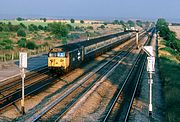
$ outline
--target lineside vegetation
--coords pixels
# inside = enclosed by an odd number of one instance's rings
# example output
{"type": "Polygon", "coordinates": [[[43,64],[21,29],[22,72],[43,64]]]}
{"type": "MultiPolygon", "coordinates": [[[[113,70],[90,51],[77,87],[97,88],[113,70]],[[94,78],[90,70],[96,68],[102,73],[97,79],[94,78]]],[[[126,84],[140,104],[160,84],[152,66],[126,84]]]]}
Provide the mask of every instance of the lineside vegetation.
{"type": "Polygon", "coordinates": [[[175,33],[169,30],[168,23],[164,20],[166,19],[158,19],[156,26],[159,32],[160,37],[161,36],[159,44],[159,61],[161,74],[163,82],[163,88],[165,97],[166,107],[166,121],[169,122],[179,122],[180,120],[180,76],[179,78],[180,70],[180,51],[179,53],[180,45],[177,44],[180,42],[180,41],[178,38],[177,40],[175,33]]]}

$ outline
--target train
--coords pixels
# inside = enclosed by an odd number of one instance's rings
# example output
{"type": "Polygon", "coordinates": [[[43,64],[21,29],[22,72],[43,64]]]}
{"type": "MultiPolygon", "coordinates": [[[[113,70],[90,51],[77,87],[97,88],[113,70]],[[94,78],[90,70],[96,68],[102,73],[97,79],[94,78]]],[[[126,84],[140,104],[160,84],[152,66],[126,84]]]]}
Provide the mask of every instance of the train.
{"type": "Polygon", "coordinates": [[[71,43],[53,48],[49,50],[48,55],[48,68],[57,73],[66,73],[78,67],[84,62],[88,61],[98,56],[115,47],[123,43],[127,40],[128,40],[134,36],[135,38],[135,34],[131,32],[119,32],[119,33],[107,35],[107,36],[100,37],[93,39],[83,41],[75,43],[71,43]]]}

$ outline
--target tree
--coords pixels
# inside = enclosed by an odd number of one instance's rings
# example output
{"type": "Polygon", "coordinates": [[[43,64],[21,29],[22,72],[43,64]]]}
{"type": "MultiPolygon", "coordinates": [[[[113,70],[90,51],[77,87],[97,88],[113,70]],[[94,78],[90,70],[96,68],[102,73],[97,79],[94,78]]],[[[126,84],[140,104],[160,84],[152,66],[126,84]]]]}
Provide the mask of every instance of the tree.
{"type": "Polygon", "coordinates": [[[106,27],[103,25],[101,25],[100,28],[103,29],[106,27]]]}
{"type": "Polygon", "coordinates": [[[46,22],[48,20],[45,18],[43,18],[43,21],[46,22]]]}
{"type": "Polygon", "coordinates": [[[48,24],[48,30],[49,30],[55,35],[58,37],[66,37],[68,34],[69,33],[68,26],[63,23],[59,22],[56,22],[48,24]]]}
{"type": "Polygon", "coordinates": [[[121,19],[119,23],[124,26],[126,23],[122,20],[121,19]]]}
{"type": "Polygon", "coordinates": [[[74,19],[70,19],[71,24],[72,23],[75,23],[75,20],[74,19]]]}
{"type": "Polygon", "coordinates": [[[20,17],[16,18],[17,21],[23,21],[24,19],[20,17]]]}
{"type": "Polygon", "coordinates": [[[4,31],[3,30],[3,28],[0,24],[0,32],[4,31]]]}
{"type": "Polygon", "coordinates": [[[26,25],[22,23],[19,24],[22,28],[27,29],[26,25]]]}
{"type": "Polygon", "coordinates": [[[18,40],[17,45],[18,43],[18,47],[22,47],[25,48],[27,44],[26,38],[20,38],[22,39],[18,40]]]}
{"type": "Polygon", "coordinates": [[[29,31],[38,31],[38,27],[36,25],[32,24],[31,23],[28,27],[29,31]]]}
{"type": "Polygon", "coordinates": [[[158,20],[156,24],[156,27],[161,37],[162,37],[166,40],[169,47],[171,47],[171,48],[176,50],[179,51],[179,48],[176,41],[177,40],[176,37],[175,33],[171,31],[170,30],[168,26],[168,24],[165,19],[162,18],[158,19],[158,20]]]}
{"type": "Polygon", "coordinates": [[[93,30],[93,26],[88,26],[87,29],[92,30],[93,30]]]}
{"type": "Polygon", "coordinates": [[[118,20],[114,20],[113,23],[114,24],[119,24],[119,21],[118,20]]]}
{"type": "Polygon", "coordinates": [[[83,24],[84,22],[84,20],[80,20],[80,23],[83,24]]]}
{"type": "Polygon", "coordinates": [[[67,29],[71,31],[74,30],[74,27],[69,24],[67,24],[65,25],[69,28],[67,29]]]}
{"type": "Polygon", "coordinates": [[[13,41],[9,39],[7,39],[3,40],[1,43],[0,41],[0,45],[1,49],[8,50],[12,50],[13,48],[13,41]]]}
{"type": "Polygon", "coordinates": [[[128,20],[128,22],[126,23],[128,23],[130,27],[134,27],[135,25],[135,24],[132,20],[128,20]]]}
{"type": "Polygon", "coordinates": [[[141,27],[143,27],[143,22],[140,20],[136,20],[136,25],[137,25],[141,27]]]}
{"type": "Polygon", "coordinates": [[[28,41],[26,47],[29,49],[34,49],[38,46],[34,43],[36,42],[28,41]]]}
{"type": "Polygon", "coordinates": [[[38,29],[40,30],[44,30],[44,27],[42,25],[38,25],[38,29]]]}
{"type": "Polygon", "coordinates": [[[26,37],[26,33],[24,29],[18,29],[17,34],[17,36],[22,37],[26,37]]]}

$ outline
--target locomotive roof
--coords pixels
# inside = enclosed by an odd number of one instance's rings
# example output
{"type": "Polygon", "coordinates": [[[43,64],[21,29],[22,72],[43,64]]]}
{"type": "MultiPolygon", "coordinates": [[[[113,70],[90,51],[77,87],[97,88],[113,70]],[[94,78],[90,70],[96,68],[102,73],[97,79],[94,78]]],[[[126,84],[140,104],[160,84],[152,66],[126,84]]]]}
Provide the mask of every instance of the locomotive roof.
{"type": "Polygon", "coordinates": [[[92,39],[79,42],[66,44],[67,45],[62,45],[55,48],[59,48],[63,51],[71,51],[82,46],[86,47],[87,46],[98,43],[102,41],[107,40],[115,36],[119,36],[128,33],[126,32],[122,32],[118,33],[109,35],[96,38],[92,39]]]}

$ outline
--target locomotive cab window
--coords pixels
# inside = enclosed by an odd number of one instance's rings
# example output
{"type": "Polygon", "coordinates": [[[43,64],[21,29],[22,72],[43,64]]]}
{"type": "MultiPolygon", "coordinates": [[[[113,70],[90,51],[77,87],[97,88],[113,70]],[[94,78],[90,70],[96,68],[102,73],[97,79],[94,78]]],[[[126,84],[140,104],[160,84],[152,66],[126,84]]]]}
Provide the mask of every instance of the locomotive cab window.
{"type": "Polygon", "coordinates": [[[49,57],[56,57],[56,53],[55,52],[51,52],[50,54],[49,52],[49,57]]]}
{"type": "Polygon", "coordinates": [[[65,57],[65,52],[50,52],[49,55],[49,57],[63,57],[61,58],[65,57]]]}
{"type": "Polygon", "coordinates": [[[65,52],[57,52],[57,57],[65,57],[65,52]]]}

